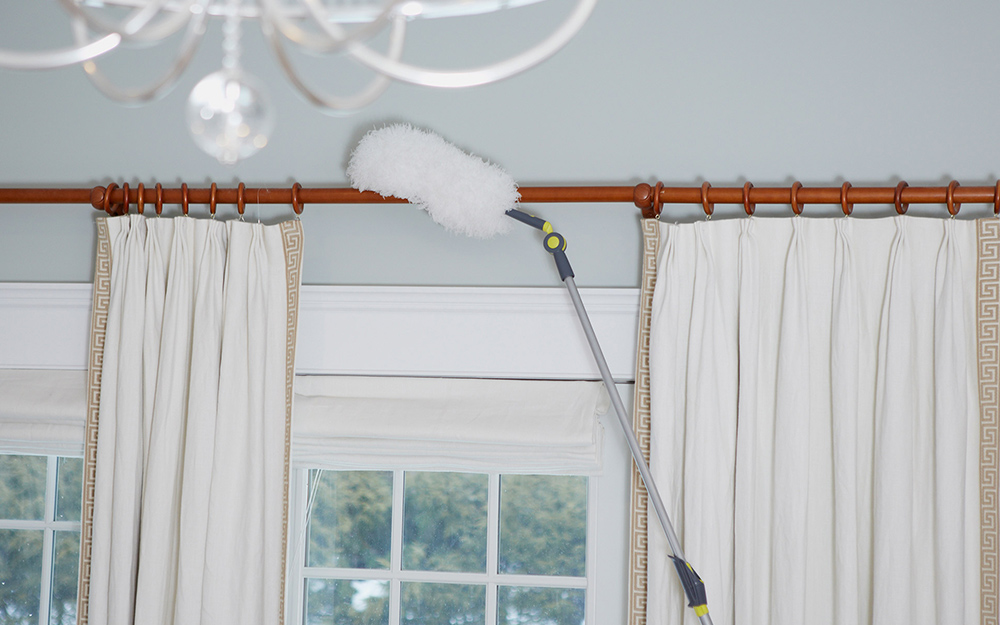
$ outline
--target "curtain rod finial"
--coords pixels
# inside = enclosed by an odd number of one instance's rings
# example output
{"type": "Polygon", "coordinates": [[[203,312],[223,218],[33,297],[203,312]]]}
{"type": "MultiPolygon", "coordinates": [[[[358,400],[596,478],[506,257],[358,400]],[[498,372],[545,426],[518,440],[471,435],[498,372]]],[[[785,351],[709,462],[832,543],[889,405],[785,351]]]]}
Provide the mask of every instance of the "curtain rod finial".
{"type": "Polygon", "coordinates": [[[90,197],[90,201],[93,208],[97,210],[104,210],[105,187],[100,186],[96,186],[91,190],[90,197]]]}

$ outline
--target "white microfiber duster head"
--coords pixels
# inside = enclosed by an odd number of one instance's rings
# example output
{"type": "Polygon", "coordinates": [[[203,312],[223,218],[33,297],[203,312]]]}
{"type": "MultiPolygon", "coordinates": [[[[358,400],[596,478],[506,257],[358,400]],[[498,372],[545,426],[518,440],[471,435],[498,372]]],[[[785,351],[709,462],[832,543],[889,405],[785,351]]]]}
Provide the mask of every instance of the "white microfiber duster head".
{"type": "Polygon", "coordinates": [[[478,238],[489,238],[509,231],[513,221],[504,214],[516,206],[519,199],[516,182],[502,168],[466,153],[436,134],[416,129],[406,124],[397,124],[370,131],[359,143],[352,155],[347,170],[353,186],[360,190],[371,190],[383,195],[405,199],[427,211],[434,220],[448,230],[478,238]]]}

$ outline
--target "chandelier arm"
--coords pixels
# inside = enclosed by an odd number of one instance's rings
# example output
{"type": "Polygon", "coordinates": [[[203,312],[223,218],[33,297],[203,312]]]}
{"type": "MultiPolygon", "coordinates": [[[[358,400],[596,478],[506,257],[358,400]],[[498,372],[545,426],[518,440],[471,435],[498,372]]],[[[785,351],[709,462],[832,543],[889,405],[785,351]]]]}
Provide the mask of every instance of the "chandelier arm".
{"type": "Polygon", "coordinates": [[[122,37],[116,33],[111,33],[91,42],[71,47],[42,52],[20,52],[0,49],[0,67],[7,69],[20,70],[41,70],[61,68],[81,63],[95,58],[117,47],[122,42],[122,37]]]}
{"type": "Polygon", "coordinates": [[[391,0],[373,20],[359,27],[348,33],[341,26],[331,19],[323,3],[319,0],[303,0],[306,9],[323,31],[333,39],[334,44],[323,52],[336,52],[355,42],[369,39],[383,28],[393,17],[396,13],[396,8],[406,0],[391,0]]]}
{"type": "Polygon", "coordinates": [[[550,36],[533,47],[509,59],[490,65],[467,70],[432,70],[390,59],[360,42],[350,44],[347,48],[348,53],[361,63],[378,72],[401,81],[428,87],[458,88],[475,86],[495,82],[523,72],[550,57],[569,42],[581,29],[593,10],[597,0],[579,0],[570,15],[550,36]]]}
{"type": "Polygon", "coordinates": [[[352,43],[369,37],[379,30],[389,21],[397,6],[406,0],[391,0],[373,21],[349,34],[337,24],[332,23],[324,9],[315,6],[308,0],[304,2],[308,12],[316,21],[322,30],[322,34],[313,33],[303,29],[287,18],[280,4],[274,0],[261,0],[261,5],[264,15],[262,26],[270,21],[274,24],[283,36],[296,44],[314,52],[323,53],[335,52],[346,47],[352,43]]]}
{"type": "Polygon", "coordinates": [[[183,9],[170,11],[168,17],[156,24],[149,26],[154,18],[161,13],[170,0],[155,0],[136,8],[118,23],[110,23],[81,8],[76,0],[58,0],[61,4],[73,17],[83,20],[93,32],[118,33],[125,41],[157,42],[179,31],[191,17],[191,9],[198,0],[188,0],[183,9]]]}
{"type": "MultiPolygon", "coordinates": [[[[347,114],[368,105],[383,93],[390,83],[390,78],[377,72],[367,86],[350,96],[336,96],[318,93],[307,86],[293,66],[281,42],[280,35],[275,28],[265,21],[262,25],[265,37],[271,46],[279,63],[292,83],[309,101],[333,114],[347,114]]],[[[401,57],[405,36],[405,17],[399,15],[393,21],[387,53],[389,58],[397,59],[401,57]]]]}
{"type": "MultiPolygon", "coordinates": [[[[150,101],[169,89],[188,65],[205,33],[206,11],[192,15],[177,54],[173,63],[161,77],[145,87],[130,89],[122,89],[116,86],[102,73],[94,62],[90,61],[84,68],[87,76],[91,81],[104,95],[113,100],[124,103],[137,103],[150,101]]],[[[73,23],[75,35],[79,38],[85,35],[86,27],[82,19],[75,18],[73,23]]],[[[198,4],[206,5],[209,0],[198,0],[198,4]]]]}

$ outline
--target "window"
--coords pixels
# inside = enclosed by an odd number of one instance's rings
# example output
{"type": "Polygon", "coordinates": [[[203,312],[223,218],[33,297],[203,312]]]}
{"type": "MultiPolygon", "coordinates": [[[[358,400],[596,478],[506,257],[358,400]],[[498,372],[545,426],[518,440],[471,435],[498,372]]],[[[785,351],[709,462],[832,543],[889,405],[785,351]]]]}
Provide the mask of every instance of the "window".
{"type": "Polygon", "coordinates": [[[346,471],[300,470],[296,472],[298,527],[303,528],[292,540],[294,574],[289,577],[292,621],[306,625],[575,625],[593,622],[593,523],[588,523],[588,508],[593,506],[595,485],[585,476],[402,471],[346,471]]]}
{"type": "Polygon", "coordinates": [[[68,625],[76,623],[77,584],[79,560],[82,459],[56,456],[0,455],[0,585],[0,625],[68,625]]]}

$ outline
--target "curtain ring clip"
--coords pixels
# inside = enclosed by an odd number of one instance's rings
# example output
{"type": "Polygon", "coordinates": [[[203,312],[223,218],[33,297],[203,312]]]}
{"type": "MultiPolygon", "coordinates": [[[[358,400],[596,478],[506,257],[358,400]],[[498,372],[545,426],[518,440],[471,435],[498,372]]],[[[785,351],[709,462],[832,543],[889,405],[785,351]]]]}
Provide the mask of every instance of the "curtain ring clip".
{"type": "Polygon", "coordinates": [[[122,187],[123,195],[123,202],[119,211],[115,211],[120,215],[127,215],[129,210],[130,201],[129,196],[129,184],[126,182],[124,182],[122,187]]]}
{"type": "Polygon", "coordinates": [[[798,201],[798,192],[803,186],[800,181],[796,181],[791,185],[790,194],[790,203],[793,211],[796,216],[800,216],[802,212],[803,208],[802,204],[798,201]]]}
{"type": "Polygon", "coordinates": [[[952,180],[947,187],[946,198],[947,210],[953,219],[959,212],[961,204],[954,201],[954,193],[959,184],[956,180],[952,180]]]}
{"type": "Polygon", "coordinates": [[[113,216],[112,211],[111,201],[110,200],[112,191],[118,188],[117,184],[113,182],[106,186],[103,203],[103,209],[109,216],[113,216]]]}
{"type": "Polygon", "coordinates": [[[750,202],[749,198],[750,190],[754,188],[754,185],[749,181],[744,183],[743,188],[743,206],[748,217],[752,217],[754,214],[756,205],[750,202]]]}
{"type": "Polygon", "coordinates": [[[189,197],[188,186],[186,183],[182,183],[181,188],[181,197],[182,211],[184,216],[188,216],[189,210],[189,197]]]}
{"type": "Polygon", "coordinates": [[[144,205],[145,201],[144,196],[144,184],[140,182],[137,188],[137,212],[140,216],[144,214],[144,205]]]}
{"type": "Polygon", "coordinates": [[[708,191],[711,187],[710,182],[704,181],[701,186],[701,196],[703,208],[706,215],[706,220],[711,220],[714,210],[714,204],[709,202],[708,197],[708,191]]]}
{"type": "Polygon", "coordinates": [[[1000,180],[998,180],[996,186],[994,196],[994,215],[1000,218],[1000,180]]]}
{"type": "Polygon", "coordinates": [[[902,202],[902,191],[909,186],[907,182],[901,181],[895,186],[894,197],[894,203],[896,211],[899,215],[903,215],[907,212],[909,204],[902,202]]]}
{"type": "Polygon", "coordinates": [[[660,193],[663,187],[663,182],[658,181],[655,186],[653,193],[653,212],[655,219],[660,220],[662,208],[662,203],[660,193]]]}
{"type": "Polygon", "coordinates": [[[292,207],[297,217],[302,214],[303,209],[303,205],[299,198],[299,192],[302,188],[301,184],[295,182],[291,188],[291,201],[292,207]]]}
{"type": "Polygon", "coordinates": [[[237,193],[237,208],[239,216],[240,221],[244,221],[245,201],[245,184],[241,181],[238,186],[237,193]]]}
{"type": "Polygon", "coordinates": [[[210,200],[209,204],[210,212],[212,219],[215,219],[216,215],[217,201],[217,184],[213,182],[210,189],[210,200]]]}
{"type": "Polygon", "coordinates": [[[844,215],[847,217],[851,216],[855,204],[848,202],[848,190],[853,187],[850,182],[844,182],[841,188],[841,204],[844,215]]]}
{"type": "Polygon", "coordinates": [[[161,183],[156,183],[155,187],[156,191],[156,213],[157,217],[160,217],[162,212],[163,206],[163,191],[161,183]]]}

